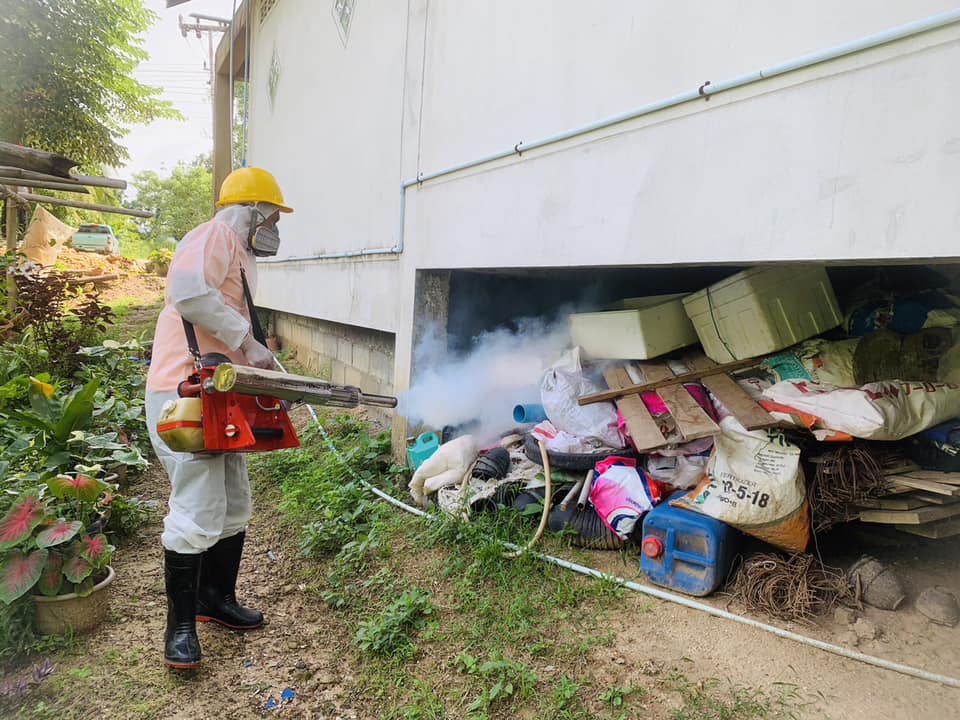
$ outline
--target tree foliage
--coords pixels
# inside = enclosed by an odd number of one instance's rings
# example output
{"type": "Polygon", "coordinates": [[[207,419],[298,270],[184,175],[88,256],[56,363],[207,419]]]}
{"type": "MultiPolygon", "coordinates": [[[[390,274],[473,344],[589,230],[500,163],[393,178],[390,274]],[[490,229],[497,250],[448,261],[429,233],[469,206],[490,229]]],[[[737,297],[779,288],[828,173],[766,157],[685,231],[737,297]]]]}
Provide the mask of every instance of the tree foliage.
{"type": "Polygon", "coordinates": [[[133,181],[137,191],[134,206],[155,209],[157,213],[155,218],[145,221],[141,226],[143,236],[153,241],[162,240],[172,237],[178,241],[189,231],[212,216],[212,169],[210,157],[203,154],[190,163],[179,162],[173,169],[169,177],[162,177],[153,171],[146,171],[135,175],[133,181]]]}
{"type": "Polygon", "coordinates": [[[0,24],[0,139],[63,154],[88,167],[121,166],[129,154],[121,142],[129,125],[150,123],[154,119],[180,117],[171,104],[158,98],[161,90],[136,81],[131,73],[148,54],[142,49],[142,35],[157,17],[144,7],[143,0],[4,0],[0,24]]]}

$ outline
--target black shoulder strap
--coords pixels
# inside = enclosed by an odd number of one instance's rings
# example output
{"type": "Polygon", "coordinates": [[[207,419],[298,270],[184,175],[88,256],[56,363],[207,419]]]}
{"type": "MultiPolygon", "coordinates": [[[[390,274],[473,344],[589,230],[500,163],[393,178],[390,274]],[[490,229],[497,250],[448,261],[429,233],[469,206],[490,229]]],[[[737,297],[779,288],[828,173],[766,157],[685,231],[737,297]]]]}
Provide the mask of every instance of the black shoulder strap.
{"type": "Polygon", "coordinates": [[[181,316],[187,341],[189,351],[193,358],[198,368],[199,366],[201,357],[198,344],[197,336],[193,324],[181,316]]]}
{"type": "Polygon", "coordinates": [[[255,339],[262,344],[266,345],[266,338],[255,309],[244,270],[242,265],[240,269],[243,290],[249,313],[252,332],[255,339]]]}

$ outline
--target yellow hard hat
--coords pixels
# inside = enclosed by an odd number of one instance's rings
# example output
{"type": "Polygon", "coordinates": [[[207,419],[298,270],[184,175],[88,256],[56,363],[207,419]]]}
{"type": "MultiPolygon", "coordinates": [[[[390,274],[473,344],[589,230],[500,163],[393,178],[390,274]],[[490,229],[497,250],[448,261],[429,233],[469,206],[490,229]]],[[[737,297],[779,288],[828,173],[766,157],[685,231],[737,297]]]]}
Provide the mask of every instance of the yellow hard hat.
{"type": "Polygon", "coordinates": [[[292,208],[285,205],[279,185],[271,173],[263,169],[255,167],[242,167],[232,172],[226,177],[221,185],[217,207],[221,208],[231,204],[265,202],[275,205],[280,208],[281,212],[289,213],[294,212],[292,208]]]}

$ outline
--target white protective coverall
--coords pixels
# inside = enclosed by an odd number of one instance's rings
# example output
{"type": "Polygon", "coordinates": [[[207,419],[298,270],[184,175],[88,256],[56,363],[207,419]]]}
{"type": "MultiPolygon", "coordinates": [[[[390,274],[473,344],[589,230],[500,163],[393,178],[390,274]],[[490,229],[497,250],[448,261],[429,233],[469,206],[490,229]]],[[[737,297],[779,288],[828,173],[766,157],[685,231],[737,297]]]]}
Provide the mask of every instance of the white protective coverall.
{"type": "Polygon", "coordinates": [[[152,444],[171,481],[171,492],[161,540],[165,549],[184,554],[202,553],[220,540],[244,531],[252,511],[249,479],[243,453],[208,455],[174,452],[158,436],[155,427],[164,403],[177,397],[177,385],[194,371],[194,363],[188,349],[181,316],[194,324],[201,354],[216,352],[225,354],[234,362],[246,364],[241,345],[247,340],[251,327],[239,269],[243,267],[252,295],[256,292],[257,272],[255,259],[247,244],[252,208],[235,205],[220,210],[213,219],[189,232],[179,243],[168,272],[165,305],[158,319],[146,389],[146,418],[152,444]]]}

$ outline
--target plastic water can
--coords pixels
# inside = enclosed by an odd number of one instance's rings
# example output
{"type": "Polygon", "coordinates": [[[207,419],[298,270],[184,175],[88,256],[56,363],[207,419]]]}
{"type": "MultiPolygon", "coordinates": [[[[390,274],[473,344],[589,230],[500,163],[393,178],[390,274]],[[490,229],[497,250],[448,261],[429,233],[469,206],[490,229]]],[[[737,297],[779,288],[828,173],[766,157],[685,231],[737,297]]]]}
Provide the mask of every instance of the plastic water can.
{"type": "Polygon", "coordinates": [[[692,596],[705,596],[717,589],[726,579],[739,548],[741,536],[735,529],[711,517],[687,510],[670,506],[668,500],[648,512],[643,521],[640,569],[654,583],[692,596]]]}
{"type": "Polygon", "coordinates": [[[426,460],[436,452],[440,445],[440,439],[438,434],[433,432],[424,433],[417,437],[416,441],[407,450],[407,460],[409,465],[415,470],[426,460]]]}

